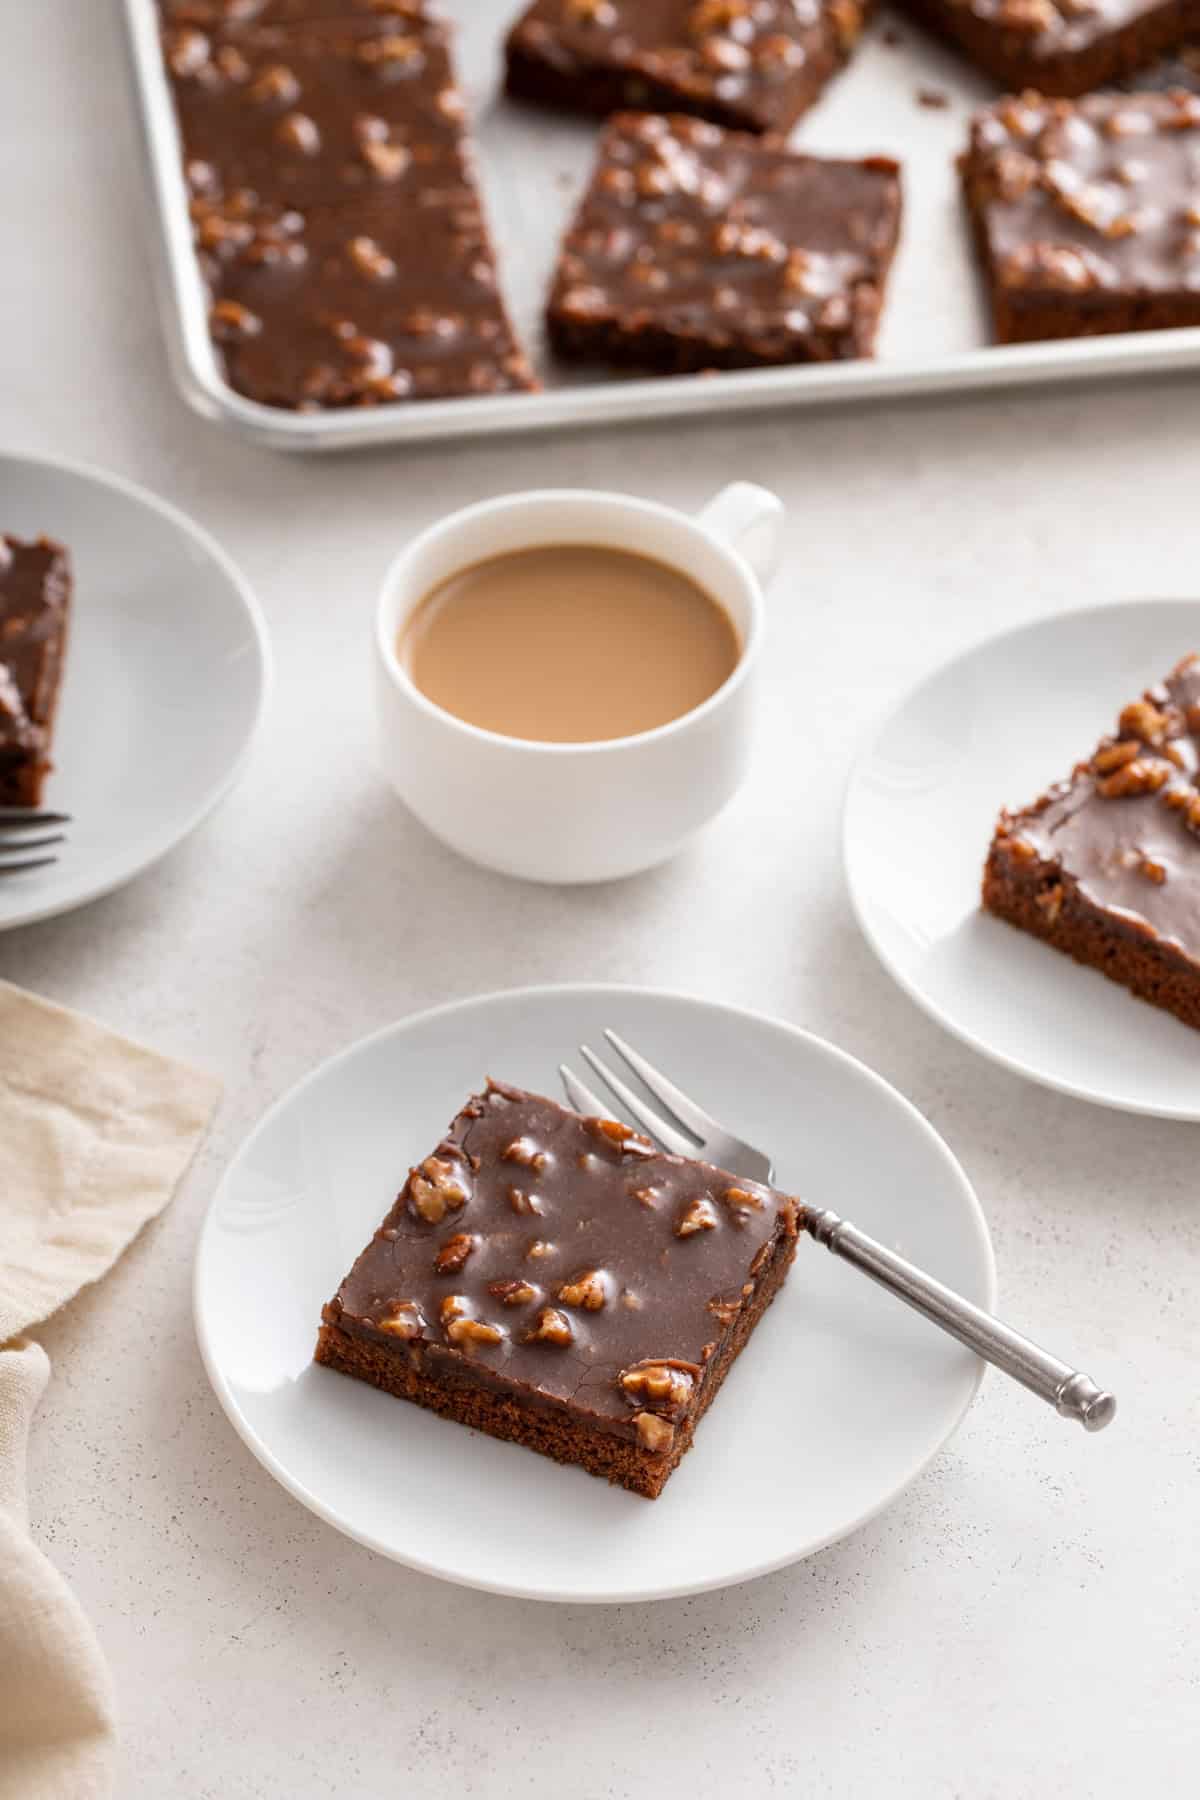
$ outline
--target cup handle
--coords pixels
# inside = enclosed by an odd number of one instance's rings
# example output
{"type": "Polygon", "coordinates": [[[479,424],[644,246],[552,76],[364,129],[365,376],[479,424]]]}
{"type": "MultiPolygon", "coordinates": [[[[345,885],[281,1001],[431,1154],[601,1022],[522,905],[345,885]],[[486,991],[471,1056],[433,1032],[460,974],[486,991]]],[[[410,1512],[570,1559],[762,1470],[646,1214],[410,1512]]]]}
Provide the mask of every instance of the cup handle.
{"type": "Polygon", "coordinates": [[[776,573],[781,558],[785,507],[777,495],[755,484],[735,481],[721,490],[699,513],[697,523],[706,531],[726,544],[746,560],[762,586],[767,585],[776,573]]]}

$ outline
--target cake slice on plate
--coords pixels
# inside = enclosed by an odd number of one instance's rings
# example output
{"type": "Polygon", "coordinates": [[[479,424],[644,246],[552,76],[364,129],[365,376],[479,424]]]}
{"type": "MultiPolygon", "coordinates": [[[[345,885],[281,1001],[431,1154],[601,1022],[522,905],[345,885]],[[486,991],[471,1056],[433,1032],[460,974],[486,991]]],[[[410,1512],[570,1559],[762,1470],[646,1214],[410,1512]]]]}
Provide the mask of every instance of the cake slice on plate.
{"type": "Polygon", "coordinates": [[[534,1094],[494,1082],[465,1105],[434,1152],[413,1170],[390,1211],[324,1311],[315,1360],[468,1425],[655,1498],[690,1445],[695,1427],[785,1278],[795,1252],[802,1210],[793,1199],[703,1163],[661,1153],[648,1140],[615,1120],[582,1117],[534,1094]]]}
{"type": "Polygon", "coordinates": [[[1194,1027],[1200,1026],[1200,655],[1193,653],[1180,662],[1163,684],[1123,708],[1115,734],[1102,739],[1092,756],[1025,810],[1000,814],[983,877],[983,904],[988,910],[1112,979],[1194,1027]]]}

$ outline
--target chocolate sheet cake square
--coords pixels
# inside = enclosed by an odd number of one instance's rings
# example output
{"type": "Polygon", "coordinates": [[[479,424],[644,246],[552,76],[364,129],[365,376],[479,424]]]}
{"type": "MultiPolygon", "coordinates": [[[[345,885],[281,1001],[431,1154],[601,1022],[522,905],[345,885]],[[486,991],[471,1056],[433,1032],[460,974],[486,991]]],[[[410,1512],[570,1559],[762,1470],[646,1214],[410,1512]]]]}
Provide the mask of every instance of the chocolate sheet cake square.
{"type": "Polygon", "coordinates": [[[411,1172],[395,1204],[323,1313],[315,1360],[453,1419],[655,1498],[691,1443],[696,1426],[787,1273],[795,1251],[801,1212],[795,1200],[705,1164],[660,1153],[645,1138],[613,1120],[584,1118],[536,1095],[493,1082],[462,1109],[433,1153],[411,1172]]]}
{"type": "Polygon", "coordinates": [[[401,6],[269,24],[244,23],[210,30],[180,22],[164,31],[164,52],[177,107],[196,247],[211,300],[210,327],[226,377],[237,390],[260,403],[303,410],[525,390],[537,386],[499,294],[496,265],[478,193],[462,98],[454,82],[448,27],[415,0],[401,6]]]}
{"type": "Polygon", "coordinates": [[[886,158],[844,161],[806,156],[690,118],[631,113],[612,120],[602,138],[593,179],[566,237],[546,311],[553,348],[563,357],[626,364],[667,372],[844,359],[871,354],[901,217],[899,166],[886,158]]]}
{"type": "Polygon", "coordinates": [[[1200,35],[1200,0],[900,0],[904,10],[960,49],[980,68],[1010,89],[1034,89],[1051,96],[1078,96],[1110,83],[1148,64],[1189,37],[1200,35]]]}
{"type": "Polygon", "coordinates": [[[848,58],[862,31],[868,0],[535,0],[510,32],[506,47],[507,89],[511,96],[600,116],[628,108],[693,113],[722,125],[758,132],[786,132],[848,58]]]}
{"type": "Polygon", "coordinates": [[[1197,1028],[1200,1020],[1200,655],[1186,656],[1161,685],[1123,708],[1115,735],[1104,737],[1091,757],[1024,811],[1000,815],[985,870],[982,902],[987,909],[1197,1028]]]}
{"type": "Polygon", "coordinates": [[[11,536],[0,536],[0,806],[38,807],[44,781],[51,767],[50,748],[63,673],[71,594],[71,577],[67,550],[45,537],[27,543],[11,536]]]}
{"type": "Polygon", "coordinates": [[[996,341],[1006,343],[1200,324],[1200,96],[1178,94],[1094,95],[1079,102],[1049,101],[1032,94],[1005,100],[974,117],[962,170],[968,208],[988,288],[996,341]]]}

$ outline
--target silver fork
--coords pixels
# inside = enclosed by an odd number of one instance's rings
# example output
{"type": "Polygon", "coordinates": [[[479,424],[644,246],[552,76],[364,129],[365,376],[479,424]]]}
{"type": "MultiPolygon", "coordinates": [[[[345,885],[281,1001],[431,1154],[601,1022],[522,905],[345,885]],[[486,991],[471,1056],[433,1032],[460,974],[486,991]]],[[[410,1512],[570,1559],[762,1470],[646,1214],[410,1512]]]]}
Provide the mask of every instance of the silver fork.
{"type": "Polygon", "coordinates": [[[65,833],[57,828],[70,823],[69,815],[38,809],[0,806],[0,877],[27,872],[53,864],[58,856],[34,854],[65,842],[65,833]]]}
{"type": "MultiPolygon", "coordinates": [[[[1111,1421],[1117,1408],[1114,1396],[1001,1321],[959,1295],[831,1210],[807,1210],[804,1228],[815,1239],[1049,1404],[1062,1416],[1080,1421],[1088,1432],[1100,1431],[1111,1421]]],[[[585,1044],[580,1052],[628,1115],[668,1152],[702,1159],[752,1180],[773,1182],[772,1159],[722,1126],[613,1031],[605,1029],[605,1039],[672,1118],[663,1118],[585,1044]]],[[[559,1073],[571,1107],[590,1115],[610,1117],[607,1104],[562,1064],[559,1073]]]]}

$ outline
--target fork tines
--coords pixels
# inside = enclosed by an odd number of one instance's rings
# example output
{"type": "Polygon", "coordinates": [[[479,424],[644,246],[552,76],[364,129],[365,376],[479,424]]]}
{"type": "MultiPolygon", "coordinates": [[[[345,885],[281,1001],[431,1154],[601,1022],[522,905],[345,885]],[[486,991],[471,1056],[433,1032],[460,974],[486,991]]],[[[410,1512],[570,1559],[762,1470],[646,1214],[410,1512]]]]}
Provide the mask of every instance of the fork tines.
{"type": "MultiPolygon", "coordinates": [[[[772,1182],[773,1174],[770,1156],[738,1136],[701,1108],[699,1104],[617,1033],[605,1027],[604,1036],[608,1046],[657,1103],[660,1112],[585,1043],[579,1046],[581,1056],[618,1102],[620,1120],[636,1122],[663,1150],[691,1159],[701,1155],[709,1162],[751,1179],[772,1182]]],[[[612,1116],[606,1103],[565,1065],[560,1065],[560,1075],[570,1105],[584,1113],[612,1116]]]]}
{"type": "MultiPolygon", "coordinates": [[[[652,1108],[610,1067],[587,1044],[580,1044],[580,1052],[596,1075],[606,1084],[623,1109],[623,1116],[632,1119],[670,1152],[686,1156],[694,1156],[697,1145],[652,1108]]],[[[611,1045],[628,1061],[625,1050],[607,1029],[605,1035],[611,1045]]],[[[659,1100],[665,1100],[665,1094],[658,1093],[659,1100]]],[[[646,1085],[656,1092],[647,1079],[646,1085]]],[[[650,1065],[644,1064],[643,1069],[650,1069],[650,1065]]]]}
{"type": "Polygon", "coordinates": [[[69,815],[44,809],[9,807],[0,807],[0,876],[26,872],[53,864],[58,858],[54,855],[33,855],[29,853],[46,850],[65,841],[65,833],[57,828],[70,823],[69,815]]]}

